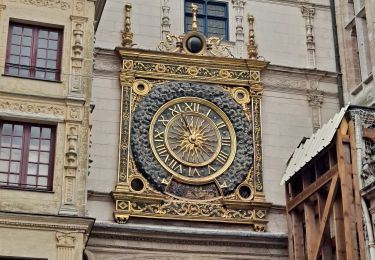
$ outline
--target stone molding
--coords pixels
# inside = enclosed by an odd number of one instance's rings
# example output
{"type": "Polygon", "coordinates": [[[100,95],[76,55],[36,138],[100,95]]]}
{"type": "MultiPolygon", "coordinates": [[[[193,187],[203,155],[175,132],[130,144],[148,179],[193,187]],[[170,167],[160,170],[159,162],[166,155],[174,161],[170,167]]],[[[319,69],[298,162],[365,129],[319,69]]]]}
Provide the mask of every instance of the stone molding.
{"type": "Polygon", "coordinates": [[[161,7],[162,11],[161,30],[162,36],[161,34],[161,39],[165,39],[168,34],[170,34],[170,27],[171,27],[169,11],[170,11],[169,0],[163,0],[162,6],[161,7]]]}
{"type": "Polygon", "coordinates": [[[232,0],[233,7],[235,11],[236,15],[235,14],[236,28],[236,44],[235,42],[236,57],[244,57],[245,55],[245,51],[244,53],[245,47],[245,40],[244,42],[245,36],[243,24],[244,12],[244,8],[246,4],[246,0],[232,0]]]}
{"type": "Polygon", "coordinates": [[[314,36],[313,27],[314,29],[313,24],[315,13],[315,8],[312,6],[302,5],[301,7],[301,11],[302,15],[305,20],[306,39],[307,53],[307,67],[310,68],[315,68],[317,67],[316,60],[316,53],[314,36]]]}
{"type": "MultiPolygon", "coordinates": [[[[287,249],[287,234],[282,233],[260,232],[237,230],[226,230],[203,228],[182,227],[174,226],[157,225],[147,224],[134,224],[120,225],[109,223],[96,223],[91,233],[91,238],[100,238],[138,241],[158,243],[194,245],[225,246],[249,247],[263,246],[267,246],[267,248],[276,248],[287,249]]],[[[89,240],[88,248],[95,246],[91,245],[89,240]]],[[[109,248],[114,246],[108,245],[109,248]]]]}
{"type": "Polygon", "coordinates": [[[94,223],[94,218],[72,217],[65,216],[45,215],[29,214],[10,212],[4,212],[0,211],[0,226],[5,227],[20,228],[24,229],[47,230],[65,230],[71,232],[77,232],[87,234],[89,234],[94,223]]]}
{"type": "Polygon", "coordinates": [[[19,2],[25,4],[29,5],[33,5],[39,7],[57,8],[65,11],[66,10],[70,9],[71,7],[70,3],[65,1],[59,0],[54,1],[48,0],[37,0],[39,1],[31,0],[19,0],[19,2]]]}

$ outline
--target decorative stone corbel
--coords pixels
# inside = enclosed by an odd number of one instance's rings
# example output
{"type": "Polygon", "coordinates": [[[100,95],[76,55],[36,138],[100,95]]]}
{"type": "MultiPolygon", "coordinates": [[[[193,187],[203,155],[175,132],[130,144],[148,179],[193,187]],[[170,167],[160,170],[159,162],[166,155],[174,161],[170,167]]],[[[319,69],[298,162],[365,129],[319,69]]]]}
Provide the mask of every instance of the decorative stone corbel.
{"type": "Polygon", "coordinates": [[[321,108],[324,100],[323,91],[322,91],[315,89],[309,89],[311,90],[307,90],[307,99],[309,103],[309,106],[312,107],[312,121],[313,131],[316,132],[321,126],[321,108]]]}
{"type": "Polygon", "coordinates": [[[236,46],[235,44],[236,52],[236,56],[239,57],[243,57],[244,55],[244,28],[242,22],[243,22],[244,12],[244,7],[246,3],[246,0],[232,0],[233,7],[235,11],[236,15],[235,14],[236,26],[236,46]]]}
{"type": "Polygon", "coordinates": [[[258,54],[257,47],[255,40],[254,23],[254,16],[252,15],[248,15],[249,34],[249,38],[247,50],[248,52],[248,58],[251,60],[255,60],[258,58],[258,54]]]}
{"type": "Polygon", "coordinates": [[[306,39],[307,51],[307,66],[310,68],[316,68],[315,46],[315,44],[313,30],[313,23],[315,12],[315,8],[311,6],[302,6],[301,8],[301,12],[303,16],[305,19],[306,39]]]}
{"type": "Polygon", "coordinates": [[[76,177],[78,165],[78,135],[79,129],[78,131],[79,126],[74,124],[67,124],[67,150],[65,154],[65,169],[63,189],[63,200],[61,208],[58,214],[69,215],[77,215],[77,210],[75,204],[76,181],[76,177]]]}
{"type": "Polygon", "coordinates": [[[125,18],[124,25],[124,29],[122,32],[122,46],[125,47],[130,48],[136,44],[133,44],[133,34],[131,31],[131,8],[132,8],[131,4],[126,4],[125,7],[125,14],[124,12],[125,18]]]}
{"type": "Polygon", "coordinates": [[[57,248],[57,260],[75,259],[74,254],[76,237],[72,234],[59,232],[56,232],[57,248]]]}
{"type": "Polygon", "coordinates": [[[170,28],[171,26],[169,14],[170,8],[169,4],[169,0],[163,0],[162,9],[162,20],[161,24],[162,30],[162,39],[165,39],[168,34],[170,34],[170,28]]]}
{"type": "Polygon", "coordinates": [[[83,84],[82,80],[84,60],[83,58],[84,56],[84,29],[85,25],[84,25],[88,18],[76,16],[71,16],[72,24],[72,44],[71,67],[71,71],[69,93],[67,94],[71,97],[76,97],[81,98],[83,95],[83,84]]]}

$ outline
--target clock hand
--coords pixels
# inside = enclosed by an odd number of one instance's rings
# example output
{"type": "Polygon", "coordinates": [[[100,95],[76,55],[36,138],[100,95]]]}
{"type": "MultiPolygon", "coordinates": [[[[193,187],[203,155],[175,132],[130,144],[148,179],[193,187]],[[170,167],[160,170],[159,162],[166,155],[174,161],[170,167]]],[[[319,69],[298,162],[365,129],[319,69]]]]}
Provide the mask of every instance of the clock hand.
{"type": "Polygon", "coordinates": [[[191,136],[192,134],[192,132],[189,126],[185,117],[183,113],[181,113],[181,115],[183,119],[183,121],[186,127],[187,127],[190,134],[191,136]]]}

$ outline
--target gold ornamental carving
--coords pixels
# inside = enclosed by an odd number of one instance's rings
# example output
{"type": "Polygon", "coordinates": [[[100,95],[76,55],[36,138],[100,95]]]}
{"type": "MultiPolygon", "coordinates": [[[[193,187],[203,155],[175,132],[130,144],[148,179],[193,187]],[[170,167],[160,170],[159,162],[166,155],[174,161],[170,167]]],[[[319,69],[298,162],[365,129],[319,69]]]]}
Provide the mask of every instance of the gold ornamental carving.
{"type": "MultiPolygon", "coordinates": [[[[132,217],[137,217],[200,221],[206,221],[248,224],[256,231],[265,232],[267,221],[267,214],[270,204],[264,200],[262,174],[261,105],[263,90],[261,71],[269,64],[258,57],[252,21],[250,18],[249,59],[235,59],[213,54],[215,44],[220,43],[220,39],[207,39],[197,31],[196,20],[191,32],[178,36],[170,34],[158,45],[163,52],[124,48],[116,48],[123,60],[120,72],[121,94],[121,119],[118,180],[113,195],[116,204],[114,214],[115,221],[122,224],[132,217]],[[193,49],[189,42],[193,37],[195,41],[201,41],[201,49],[193,49]]],[[[197,10],[193,5],[193,20],[197,10]]],[[[130,19],[127,23],[130,33],[130,19]]]]}

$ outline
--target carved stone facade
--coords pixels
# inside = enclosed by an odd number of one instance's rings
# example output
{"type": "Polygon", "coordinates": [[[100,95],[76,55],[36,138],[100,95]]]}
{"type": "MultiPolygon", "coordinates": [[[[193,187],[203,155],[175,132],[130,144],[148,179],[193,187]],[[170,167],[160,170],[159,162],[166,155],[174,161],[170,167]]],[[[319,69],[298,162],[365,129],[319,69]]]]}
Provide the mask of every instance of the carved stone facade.
{"type": "Polygon", "coordinates": [[[94,220],[86,217],[86,181],[87,175],[89,118],[87,113],[90,113],[93,42],[94,2],[85,0],[49,1],[10,0],[6,1],[1,0],[0,6],[0,119],[4,120],[32,124],[52,126],[56,128],[55,144],[51,153],[53,157],[50,176],[52,185],[51,190],[46,191],[26,190],[22,188],[12,189],[1,184],[0,193],[0,257],[25,257],[49,259],[81,259],[86,241],[94,220]],[[30,27],[36,26],[59,29],[64,39],[61,43],[61,58],[60,81],[8,76],[4,65],[9,51],[7,44],[10,23],[16,21],[30,27]],[[19,241],[16,248],[13,241],[19,241]]]}

